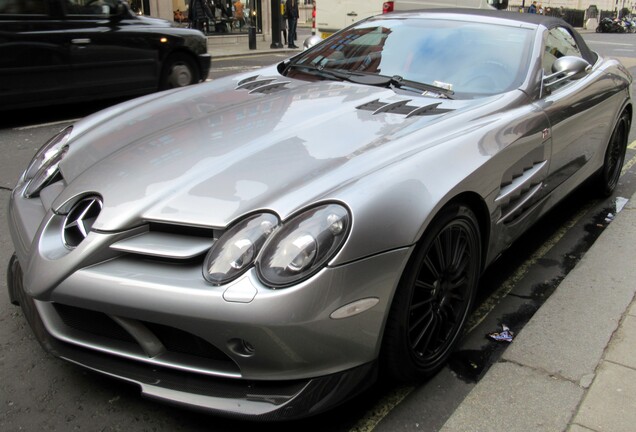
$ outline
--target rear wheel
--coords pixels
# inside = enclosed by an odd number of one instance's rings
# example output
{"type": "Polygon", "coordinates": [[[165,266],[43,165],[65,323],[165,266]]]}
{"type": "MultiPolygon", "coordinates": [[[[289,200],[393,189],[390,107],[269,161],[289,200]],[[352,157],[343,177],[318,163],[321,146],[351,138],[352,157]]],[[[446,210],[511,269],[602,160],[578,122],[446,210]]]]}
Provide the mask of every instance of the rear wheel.
{"type": "Polygon", "coordinates": [[[435,218],[411,258],[394,297],[384,335],[381,358],[385,372],[393,379],[404,381],[425,378],[435,373],[446,361],[459,340],[470,309],[473,303],[481,266],[481,240],[477,220],[473,212],[466,206],[458,204],[446,208],[435,218]]]}
{"type": "Polygon", "coordinates": [[[160,84],[160,90],[182,87],[199,82],[200,78],[198,69],[194,61],[189,55],[182,53],[176,53],[169,56],[164,63],[160,84]]]}
{"type": "Polygon", "coordinates": [[[621,115],[610,138],[604,159],[604,164],[601,170],[597,175],[596,186],[599,192],[603,196],[607,196],[611,195],[618,183],[625,157],[628,139],[630,116],[625,110],[621,115]]]}

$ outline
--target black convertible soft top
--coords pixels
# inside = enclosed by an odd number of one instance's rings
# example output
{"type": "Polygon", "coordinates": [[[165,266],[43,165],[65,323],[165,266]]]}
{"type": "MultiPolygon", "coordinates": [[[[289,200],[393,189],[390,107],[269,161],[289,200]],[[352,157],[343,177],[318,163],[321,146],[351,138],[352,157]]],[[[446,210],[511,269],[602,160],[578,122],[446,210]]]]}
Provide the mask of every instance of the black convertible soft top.
{"type": "MultiPolygon", "coordinates": [[[[560,26],[568,29],[574,38],[581,51],[582,56],[592,65],[596,62],[598,55],[590,49],[577,31],[570,25],[562,19],[557,17],[535,14],[493,10],[489,9],[446,8],[440,8],[438,9],[424,9],[409,11],[401,11],[391,13],[398,15],[413,13],[442,14],[453,14],[463,16],[469,15],[477,17],[499,18],[511,21],[516,21],[521,23],[545,27],[549,29],[560,26]]],[[[388,17],[392,14],[386,14],[381,17],[388,17]]]]}

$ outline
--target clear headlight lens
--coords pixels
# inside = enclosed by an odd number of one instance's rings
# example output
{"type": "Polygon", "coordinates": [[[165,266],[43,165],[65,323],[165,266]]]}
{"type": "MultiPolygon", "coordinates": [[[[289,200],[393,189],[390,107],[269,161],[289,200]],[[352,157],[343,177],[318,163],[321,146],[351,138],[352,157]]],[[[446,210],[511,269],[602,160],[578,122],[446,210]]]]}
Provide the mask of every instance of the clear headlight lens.
{"type": "Polygon", "coordinates": [[[251,267],[266,239],[278,225],[278,218],[272,214],[256,214],[240,222],[228,230],[212,247],[205,258],[203,272],[205,279],[214,284],[218,285],[226,283],[236,278],[251,267]]]}
{"type": "Polygon", "coordinates": [[[59,164],[68,150],[67,142],[70,136],[73,126],[69,126],[49,140],[35,155],[24,174],[24,180],[29,182],[24,194],[28,198],[37,196],[42,189],[53,181],[59,172],[59,164]]]}
{"type": "Polygon", "coordinates": [[[336,204],[327,204],[304,212],[285,223],[282,227],[274,233],[265,245],[257,262],[259,276],[263,282],[275,288],[288,286],[312,275],[323,267],[337,252],[345,241],[350,225],[350,217],[348,212],[343,206],[336,204]]]}

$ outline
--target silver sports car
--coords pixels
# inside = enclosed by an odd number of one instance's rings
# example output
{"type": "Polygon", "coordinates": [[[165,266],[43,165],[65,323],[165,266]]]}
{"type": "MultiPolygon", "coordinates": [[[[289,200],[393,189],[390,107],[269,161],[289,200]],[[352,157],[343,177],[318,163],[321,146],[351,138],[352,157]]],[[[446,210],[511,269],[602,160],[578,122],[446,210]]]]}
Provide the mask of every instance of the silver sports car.
{"type": "Polygon", "coordinates": [[[138,384],[143,395],[225,415],[271,420],[314,415],[356,395],[380,376],[390,380],[417,380],[437,372],[460,339],[482,270],[543,214],[581,183],[601,194],[610,194],[618,183],[632,117],[631,76],[618,61],[599,57],[562,19],[517,13],[448,10],[389,14],[361,21],[286,61],[264,69],[129,101],[85,118],[51,138],[36,155],[12,193],[8,220],[16,253],[9,264],[9,288],[12,301],[20,305],[43,347],[65,360],[138,384]]]}

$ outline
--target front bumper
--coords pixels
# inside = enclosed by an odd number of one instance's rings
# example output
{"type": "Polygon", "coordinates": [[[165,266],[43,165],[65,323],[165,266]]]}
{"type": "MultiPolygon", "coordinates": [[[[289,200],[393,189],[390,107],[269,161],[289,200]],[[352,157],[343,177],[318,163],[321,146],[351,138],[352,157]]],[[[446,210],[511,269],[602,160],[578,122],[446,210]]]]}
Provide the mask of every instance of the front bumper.
{"type": "Polygon", "coordinates": [[[207,54],[201,54],[197,57],[199,69],[201,72],[201,80],[204,81],[207,79],[211,66],[211,55],[206,53],[207,54]]]}
{"type": "Polygon", "coordinates": [[[67,343],[51,336],[42,319],[41,306],[24,292],[22,285],[22,271],[15,254],[10,261],[7,273],[9,292],[12,303],[20,305],[39,342],[49,352],[58,357],[89,369],[138,385],[143,395],[155,399],[192,408],[200,408],[223,416],[269,421],[284,420],[309,416],[320,413],[353,397],[366,389],[376,380],[377,368],[374,362],[362,365],[347,371],[322,377],[300,380],[274,381],[240,380],[215,377],[163,367],[151,367],[116,356],[100,353],[71,343],[67,343]]]}

